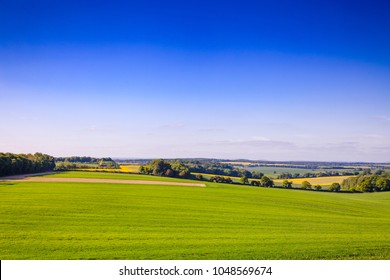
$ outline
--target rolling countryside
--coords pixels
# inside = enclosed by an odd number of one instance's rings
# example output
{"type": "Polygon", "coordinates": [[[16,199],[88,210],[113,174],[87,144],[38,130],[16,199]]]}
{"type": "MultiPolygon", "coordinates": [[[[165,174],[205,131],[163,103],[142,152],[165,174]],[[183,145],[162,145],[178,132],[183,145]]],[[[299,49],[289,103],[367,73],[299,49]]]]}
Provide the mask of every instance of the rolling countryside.
{"type": "MultiPolygon", "coordinates": [[[[205,182],[206,187],[164,185],[120,184],[110,183],[15,181],[0,181],[0,259],[9,259],[202,259],[390,259],[390,192],[372,193],[337,193],[251,187],[205,182]]],[[[88,178],[118,180],[149,180],[172,182],[199,183],[199,181],[155,176],[124,174],[68,171],[44,176],[40,178],[88,178]]]]}

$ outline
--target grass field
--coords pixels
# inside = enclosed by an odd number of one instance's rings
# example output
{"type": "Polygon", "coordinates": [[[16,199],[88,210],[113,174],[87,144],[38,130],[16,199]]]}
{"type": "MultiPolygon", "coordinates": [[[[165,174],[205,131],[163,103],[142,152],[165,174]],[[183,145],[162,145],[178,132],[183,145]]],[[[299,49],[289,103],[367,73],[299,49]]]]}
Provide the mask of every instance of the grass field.
{"type": "Polygon", "coordinates": [[[187,182],[191,182],[198,183],[201,181],[175,178],[155,176],[149,175],[133,174],[119,173],[97,172],[93,172],[71,171],[66,172],[62,172],[55,174],[47,175],[44,177],[53,178],[86,178],[115,179],[124,180],[128,179],[129,180],[149,180],[147,181],[153,180],[158,181],[187,182]]]}
{"type": "Polygon", "coordinates": [[[292,173],[290,174],[298,173],[302,175],[306,173],[314,173],[316,174],[321,172],[338,171],[338,172],[353,171],[353,169],[309,169],[301,168],[279,167],[272,166],[250,167],[248,166],[244,168],[250,172],[254,171],[258,171],[271,178],[275,179],[280,175],[283,173],[292,173]]]}
{"type": "MultiPolygon", "coordinates": [[[[390,259],[390,193],[374,193],[352,194],[313,192],[295,190],[273,189],[206,183],[206,188],[175,186],[101,184],[93,183],[2,182],[0,186],[0,259],[386,259],[390,259]]],[[[48,177],[91,178],[113,178],[135,180],[142,178],[168,180],[166,178],[137,175],[82,172],[66,172],[48,177]]],[[[171,179],[188,182],[188,180],[171,179]]]]}

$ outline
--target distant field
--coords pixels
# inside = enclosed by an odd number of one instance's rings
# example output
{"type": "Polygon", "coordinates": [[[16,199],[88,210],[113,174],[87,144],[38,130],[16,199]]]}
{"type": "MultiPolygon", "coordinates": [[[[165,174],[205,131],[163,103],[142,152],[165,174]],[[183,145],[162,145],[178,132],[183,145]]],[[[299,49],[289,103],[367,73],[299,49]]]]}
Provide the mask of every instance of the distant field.
{"type": "MultiPolygon", "coordinates": [[[[307,181],[314,185],[329,186],[333,183],[340,183],[345,179],[350,177],[352,176],[330,176],[326,177],[306,178],[288,179],[288,181],[293,181],[293,187],[298,187],[298,189],[303,181],[307,181]]],[[[219,176],[217,175],[202,173],[191,173],[195,175],[200,174],[207,180],[211,178],[209,177],[215,176],[219,176]]],[[[221,176],[226,178],[229,177],[235,182],[239,183],[240,181],[240,177],[226,176],[221,176]]],[[[274,183],[277,185],[281,186],[284,179],[273,179],[274,183]]],[[[258,179],[249,179],[249,181],[256,180],[260,180],[258,179]]]]}
{"type": "Polygon", "coordinates": [[[122,165],[121,163],[120,167],[120,171],[121,170],[125,172],[139,173],[139,169],[140,165],[130,164],[132,165],[122,165]]]}
{"type": "MultiPolygon", "coordinates": [[[[329,176],[327,177],[308,178],[304,178],[290,179],[287,181],[292,181],[294,185],[295,184],[299,184],[300,185],[303,181],[307,181],[311,183],[313,185],[330,186],[333,183],[341,183],[344,179],[352,177],[350,176],[329,176]]],[[[284,180],[285,179],[278,179],[273,181],[276,183],[281,184],[284,180]]]]}
{"type": "Polygon", "coordinates": [[[237,165],[242,165],[247,166],[251,164],[251,162],[239,161],[230,161],[228,162],[221,162],[222,164],[237,165]]]}
{"type": "MultiPolygon", "coordinates": [[[[206,182],[206,188],[192,187],[152,185],[130,185],[93,183],[59,182],[0,182],[0,259],[194,259],[390,259],[390,192],[353,194],[314,192],[219,184],[206,182]]],[[[192,181],[153,176],[84,172],[65,172],[46,177],[51,178],[106,178],[126,180],[175,180],[187,182],[192,181]]]]}
{"type": "Polygon", "coordinates": [[[245,169],[252,172],[253,171],[258,171],[264,173],[265,175],[275,179],[278,176],[283,173],[292,173],[290,174],[298,173],[304,175],[302,174],[309,173],[317,173],[327,171],[336,171],[340,172],[351,171],[354,169],[311,169],[299,168],[279,167],[270,167],[272,166],[267,167],[261,166],[263,167],[252,167],[247,166],[245,169]]]}
{"type": "Polygon", "coordinates": [[[116,173],[138,173],[140,165],[137,165],[129,164],[127,165],[120,165],[120,169],[101,168],[89,168],[79,169],[77,170],[84,171],[100,171],[116,173]]]}

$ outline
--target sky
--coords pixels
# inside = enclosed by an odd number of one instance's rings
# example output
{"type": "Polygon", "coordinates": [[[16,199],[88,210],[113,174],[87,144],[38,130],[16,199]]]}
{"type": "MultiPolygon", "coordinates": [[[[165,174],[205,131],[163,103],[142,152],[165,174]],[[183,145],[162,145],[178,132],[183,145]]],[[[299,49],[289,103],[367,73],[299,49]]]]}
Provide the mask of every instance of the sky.
{"type": "Polygon", "coordinates": [[[44,1],[0,0],[0,152],[26,153],[41,152],[56,156],[82,155],[86,156],[124,158],[186,158],[195,157],[284,161],[293,160],[390,162],[390,1],[282,1],[278,0],[238,1],[44,1]]]}

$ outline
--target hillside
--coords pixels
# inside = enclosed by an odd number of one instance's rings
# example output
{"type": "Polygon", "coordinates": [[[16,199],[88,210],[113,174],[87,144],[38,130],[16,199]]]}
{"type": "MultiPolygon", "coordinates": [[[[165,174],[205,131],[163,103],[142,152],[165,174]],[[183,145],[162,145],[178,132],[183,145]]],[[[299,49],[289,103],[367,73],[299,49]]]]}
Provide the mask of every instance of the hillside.
{"type": "MultiPolygon", "coordinates": [[[[206,182],[206,188],[183,186],[139,185],[63,182],[0,182],[0,259],[7,259],[390,259],[390,193],[341,194],[235,186],[206,182]]],[[[101,173],[68,172],[44,177],[51,178],[101,178],[139,180],[147,177],[159,181],[192,182],[186,180],[149,176],[101,173]]]]}

